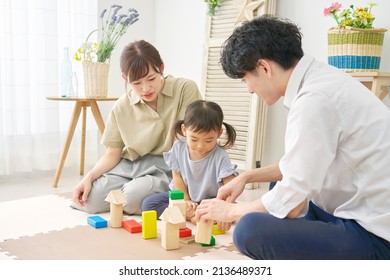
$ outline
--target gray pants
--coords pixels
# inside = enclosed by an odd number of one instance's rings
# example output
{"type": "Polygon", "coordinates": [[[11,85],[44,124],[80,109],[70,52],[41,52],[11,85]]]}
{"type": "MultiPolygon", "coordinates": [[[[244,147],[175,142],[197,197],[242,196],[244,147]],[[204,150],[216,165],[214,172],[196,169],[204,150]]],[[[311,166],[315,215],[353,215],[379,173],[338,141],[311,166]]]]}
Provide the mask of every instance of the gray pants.
{"type": "Polygon", "coordinates": [[[128,203],[124,205],[124,212],[127,214],[142,214],[141,205],[143,200],[148,196],[157,193],[170,190],[168,186],[171,179],[171,171],[164,161],[162,156],[150,155],[146,155],[134,161],[123,159],[110,171],[104,174],[99,178],[93,182],[93,185],[84,208],[81,208],[73,203],[71,207],[88,212],[92,214],[110,211],[110,204],[105,200],[109,192],[117,189],[121,189],[128,203]]]}

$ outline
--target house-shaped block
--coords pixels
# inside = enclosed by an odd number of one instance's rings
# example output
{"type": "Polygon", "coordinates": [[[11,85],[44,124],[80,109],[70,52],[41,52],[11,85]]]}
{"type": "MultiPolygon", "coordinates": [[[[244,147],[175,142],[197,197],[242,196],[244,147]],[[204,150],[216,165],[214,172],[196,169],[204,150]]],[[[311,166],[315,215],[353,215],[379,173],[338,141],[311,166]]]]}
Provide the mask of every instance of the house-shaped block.
{"type": "Polygon", "coordinates": [[[179,241],[179,232],[180,226],[186,221],[178,207],[167,207],[160,217],[162,226],[161,227],[161,246],[166,250],[172,250],[180,248],[179,241]]]}
{"type": "Polygon", "coordinates": [[[126,204],[127,202],[125,197],[120,189],[116,190],[114,190],[110,192],[107,196],[105,200],[106,201],[110,203],[110,227],[114,228],[118,228],[122,226],[123,214],[123,204],[126,204]]]}

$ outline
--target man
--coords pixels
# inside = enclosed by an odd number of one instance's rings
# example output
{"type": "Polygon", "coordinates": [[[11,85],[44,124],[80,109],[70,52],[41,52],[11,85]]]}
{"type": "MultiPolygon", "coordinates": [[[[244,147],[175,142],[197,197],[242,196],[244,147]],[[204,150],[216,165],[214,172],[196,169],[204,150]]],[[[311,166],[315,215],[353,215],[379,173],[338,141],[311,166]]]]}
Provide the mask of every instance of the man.
{"type": "Polygon", "coordinates": [[[284,105],[289,110],[285,136],[285,153],[278,163],[244,172],[220,189],[216,199],[206,200],[199,205],[196,214],[197,219],[210,219],[226,223],[237,221],[233,238],[235,244],[241,252],[254,259],[390,259],[390,110],[366,88],[348,74],[303,54],[301,43],[302,36],[298,27],[293,23],[270,16],[262,16],[244,24],[236,29],[224,44],[220,62],[227,76],[245,81],[250,93],[254,93],[271,106],[280,98],[284,96],[284,105]],[[233,201],[240,195],[246,183],[278,181],[275,186],[260,199],[243,203],[230,203],[225,200],[233,201]]]}

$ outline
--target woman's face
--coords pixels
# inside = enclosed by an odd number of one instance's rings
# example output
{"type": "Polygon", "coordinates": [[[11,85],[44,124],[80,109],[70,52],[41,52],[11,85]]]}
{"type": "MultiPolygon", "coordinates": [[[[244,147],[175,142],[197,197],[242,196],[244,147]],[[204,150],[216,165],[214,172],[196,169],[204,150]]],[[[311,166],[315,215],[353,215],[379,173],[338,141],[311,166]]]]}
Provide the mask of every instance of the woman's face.
{"type": "Polygon", "coordinates": [[[157,72],[153,67],[149,66],[149,70],[148,74],[144,77],[134,81],[130,82],[130,85],[132,89],[137,95],[147,103],[153,103],[157,101],[158,94],[160,93],[164,84],[164,81],[161,73],[157,72]]]}

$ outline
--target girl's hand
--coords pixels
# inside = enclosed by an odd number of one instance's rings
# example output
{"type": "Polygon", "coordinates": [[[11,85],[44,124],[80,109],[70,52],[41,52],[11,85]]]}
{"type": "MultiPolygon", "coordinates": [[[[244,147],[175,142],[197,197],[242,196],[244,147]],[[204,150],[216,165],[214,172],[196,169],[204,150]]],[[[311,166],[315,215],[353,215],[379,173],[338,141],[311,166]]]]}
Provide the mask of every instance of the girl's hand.
{"type": "Polygon", "coordinates": [[[231,228],[232,222],[217,222],[218,229],[221,230],[227,231],[231,228]]]}
{"type": "Polygon", "coordinates": [[[195,212],[198,205],[197,203],[189,200],[186,200],[186,205],[187,203],[186,210],[186,216],[187,220],[195,216],[195,212]]]}

